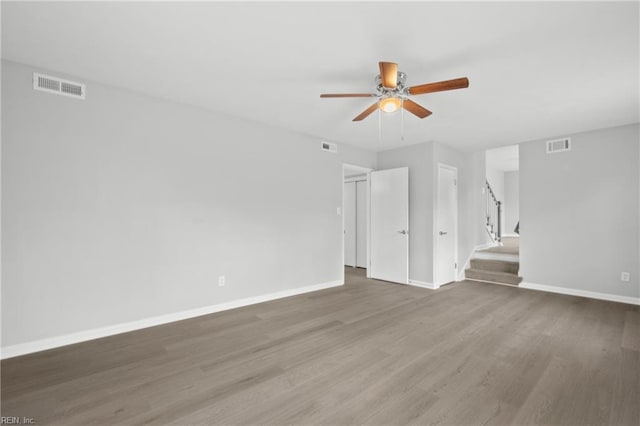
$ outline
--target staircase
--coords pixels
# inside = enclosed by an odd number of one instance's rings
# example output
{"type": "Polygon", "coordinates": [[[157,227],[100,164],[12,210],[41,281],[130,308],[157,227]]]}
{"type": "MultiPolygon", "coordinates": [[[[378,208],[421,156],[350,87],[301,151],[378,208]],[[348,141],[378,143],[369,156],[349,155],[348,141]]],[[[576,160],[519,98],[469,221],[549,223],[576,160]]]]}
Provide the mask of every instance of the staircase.
{"type": "Polygon", "coordinates": [[[467,280],[486,282],[499,284],[516,286],[522,281],[522,277],[518,276],[519,268],[519,237],[511,237],[503,236],[501,245],[482,250],[476,251],[473,257],[470,261],[470,268],[465,270],[465,276],[467,280]]]}
{"type": "Polygon", "coordinates": [[[497,199],[487,179],[485,182],[485,202],[486,224],[486,229],[494,242],[501,242],[501,219],[502,213],[501,202],[497,200],[497,199]]]}

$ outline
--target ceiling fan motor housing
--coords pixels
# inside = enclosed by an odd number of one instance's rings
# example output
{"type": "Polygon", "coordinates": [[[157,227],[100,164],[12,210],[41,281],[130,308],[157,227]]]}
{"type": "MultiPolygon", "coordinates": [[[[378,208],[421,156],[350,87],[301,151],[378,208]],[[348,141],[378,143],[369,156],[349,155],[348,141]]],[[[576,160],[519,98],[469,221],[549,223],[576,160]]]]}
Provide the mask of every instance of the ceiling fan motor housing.
{"type": "Polygon", "coordinates": [[[376,95],[380,97],[400,97],[407,96],[408,94],[405,89],[406,77],[406,73],[399,71],[397,73],[397,84],[395,88],[387,88],[383,86],[382,79],[381,75],[379,74],[375,77],[376,89],[376,95]]]}

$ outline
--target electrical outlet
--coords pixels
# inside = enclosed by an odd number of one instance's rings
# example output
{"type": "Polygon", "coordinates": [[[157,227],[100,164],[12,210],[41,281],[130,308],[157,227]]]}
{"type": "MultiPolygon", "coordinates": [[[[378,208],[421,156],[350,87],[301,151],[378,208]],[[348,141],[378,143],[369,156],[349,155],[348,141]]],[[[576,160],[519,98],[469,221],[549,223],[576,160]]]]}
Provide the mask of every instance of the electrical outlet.
{"type": "Polygon", "coordinates": [[[624,282],[629,282],[630,280],[630,273],[628,272],[621,272],[620,280],[624,282]]]}
{"type": "Polygon", "coordinates": [[[225,285],[225,276],[219,276],[218,279],[218,286],[221,287],[225,285]]]}

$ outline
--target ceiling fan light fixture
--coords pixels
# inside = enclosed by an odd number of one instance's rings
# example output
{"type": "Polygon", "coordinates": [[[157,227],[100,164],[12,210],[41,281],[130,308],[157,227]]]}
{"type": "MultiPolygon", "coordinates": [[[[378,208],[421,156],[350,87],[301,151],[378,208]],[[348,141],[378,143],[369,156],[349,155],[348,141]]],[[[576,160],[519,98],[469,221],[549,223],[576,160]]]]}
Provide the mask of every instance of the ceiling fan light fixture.
{"type": "Polygon", "coordinates": [[[379,106],[382,111],[390,113],[397,111],[400,107],[401,105],[401,101],[399,98],[395,97],[386,97],[388,98],[384,98],[379,101],[379,106]]]}
{"type": "Polygon", "coordinates": [[[469,87],[469,80],[465,77],[449,80],[406,87],[406,73],[397,70],[397,64],[392,62],[379,62],[380,73],[375,78],[376,87],[374,93],[344,93],[320,94],[320,98],[376,98],[378,99],[351,121],[358,122],[366,118],[378,109],[386,113],[393,113],[400,109],[405,110],[421,119],[431,116],[432,112],[413,101],[411,96],[465,88],[469,87]]]}

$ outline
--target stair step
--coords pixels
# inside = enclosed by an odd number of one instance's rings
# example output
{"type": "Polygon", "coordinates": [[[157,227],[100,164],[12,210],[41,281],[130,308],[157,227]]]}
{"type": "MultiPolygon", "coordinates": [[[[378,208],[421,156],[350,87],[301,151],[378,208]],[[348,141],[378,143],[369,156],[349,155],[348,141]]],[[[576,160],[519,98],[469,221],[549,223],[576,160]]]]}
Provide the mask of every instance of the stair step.
{"type": "Polygon", "coordinates": [[[511,236],[503,235],[501,239],[502,245],[508,247],[514,247],[519,248],[519,237],[517,236],[511,236]]]}
{"type": "Polygon", "coordinates": [[[502,284],[517,285],[522,281],[522,277],[520,277],[516,274],[512,273],[495,271],[490,271],[479,269],[469,268],[465,272],[466,279],[480,281],[493,282],[502,284]]]}
{"type": "Polygon", "coordinates": [[[504,253],[492,251],[483,250],[481,251],[476,251],[474,255],[474,259],[498,260],[502,261],[511,262],[515,262],[515,263],[519,262],[519,254],[514,254],[504,253]]]}
{"type": "Polygon", "coordinates": [[[505,272],[518,275],[517,274],[519,270],[519,262],[500,260],[493,259],[489,259],[473,258],[470,262],[471,269],[498,272],[505,272]]]}
{"type": "Polygon", "coordinates": [[[509,246],[505,245],[503,246],[496,246],[492,247],[482,250],[478,251],[478,253],[492,253],[509,254],[518,255],[519,253],[519,247],[515,246],[509,246]]]}

